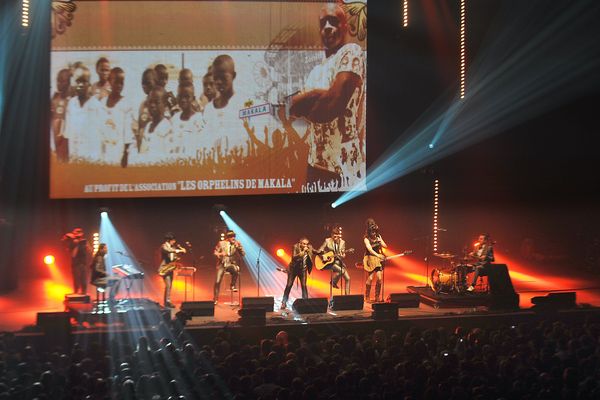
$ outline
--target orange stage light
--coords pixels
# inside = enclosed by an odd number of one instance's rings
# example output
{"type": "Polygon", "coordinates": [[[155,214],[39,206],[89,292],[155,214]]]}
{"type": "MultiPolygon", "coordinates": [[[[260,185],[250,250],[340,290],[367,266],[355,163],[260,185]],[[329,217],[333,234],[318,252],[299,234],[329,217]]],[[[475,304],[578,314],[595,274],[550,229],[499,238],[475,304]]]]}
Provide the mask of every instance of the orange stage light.
{"type": "Polygon", "coordinates": [[[53,265],[55,262],[55,257],[52,255],[46,255],[43,260],[44,264],[49,265],[53,265]]]}
{"type": "Polygon", "coordinates": [[[283,258],[285,254],[285,250],[281,248],[280,248],[276,250],[276,255],[281,258],[283,258]]]}

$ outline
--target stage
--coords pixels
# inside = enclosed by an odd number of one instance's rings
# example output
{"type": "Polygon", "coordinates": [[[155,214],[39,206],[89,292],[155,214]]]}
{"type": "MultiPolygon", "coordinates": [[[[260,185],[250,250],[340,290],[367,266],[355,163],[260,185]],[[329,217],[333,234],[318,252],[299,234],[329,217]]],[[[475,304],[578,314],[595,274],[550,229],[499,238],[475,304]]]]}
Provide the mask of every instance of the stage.
{"type": "MultiPolygon", "coordinates": [[[[234,292],[232,297],[228,289],[228,278],[224,279],[219,303],[214,308],[214,316],[194,317],[185,324],[190,329],[210,329],[237,326],[240,307],[226,304],[232,300],[236,303],[246,297],[273,297],[273,309],[266,314],[265,325],[275,327],[282,326],[351,323],[373,323],[371,305],[365,302],[360,310],[326,312],[300,315],[293,312],[292,304],[300,295],[299,288],[294,285],[286,310],[280,310],[286,275],[276,271],[272,273],[269,285],[263,284],[259,292],[248,270],[243,267],[241,292],[234,292]]],[[[90,331],[105,331],[110,326],[115,329],[131,329],[125,317],[129,311],[142,304],[144,309],[151,308],[158,316],[154,321],[164,318],[174,319],[184,301],[211,301],[214,276],[214,265],[199,266],[192,284],[176,276],[173,288],[173,299],[176,309],[164,309],[160,304],[162,296],[162,281],[156,274],[146,273],[143,291],[132,291],[133,307],[123,308],[115,314],[101,313],[89,318],[91,305],[72,305],[73,311],[79,309],[79,317],[71,320],[73,332],[83,333],[90,331]]],[[[463,316],[496,314],[496,310],[490,311],[489,295],[479,291],[463,295],[441,295],[442,301],[431,293],[421,289],[424,285],[424,264],[415,258],[403,257],[387,269],[384,291],[386,298],[391,294],[398,293],[419,292],[420,304],[415,308],[400,308],[398,312],[399,321],[411,321],[415,319],[448,318],[463,316]]],[[[519,263],[500,253],[497,257],[508,265],[514,288],[518,295],[519,312],[530,312],[532,298],[554,292],[575,292],[578,305],[589,308],[600,306],[600,285],[593,274],[567,272],[560,266],[543,265],[519,263]]],[[[67,272],[55,271],[53,276],[43,279],[23,280],[20,290],[0,296],[0,330],[16,332],[26,327],[34,331],[38,312],[65,312],[65,297],[70,291],[70,277],[67,272]]],[[[309,298],[329,298],[328,272],[314,270],[309,279],[309,298]]],[[[358,295],[364,292],[364,275],[362,270],[351,269],[351,294],[358,295]]],[[[117,297],[122,303],[126,298],[126,293],[121,292],[117,297]]],[[[90,287],[88,291],[92,302],[96,299],[90,287]]],[[[139,318],[135,318],[135,326],[139,328],[139,318]]],[[[263,278],[269,275],[264,270],[263,278]]]]}

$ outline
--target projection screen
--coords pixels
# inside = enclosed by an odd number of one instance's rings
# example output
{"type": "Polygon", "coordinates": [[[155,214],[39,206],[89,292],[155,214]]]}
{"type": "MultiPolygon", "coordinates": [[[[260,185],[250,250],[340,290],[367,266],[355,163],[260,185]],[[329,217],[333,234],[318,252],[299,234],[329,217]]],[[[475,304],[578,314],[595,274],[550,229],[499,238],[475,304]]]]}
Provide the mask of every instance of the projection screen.
{"type": "Polygon", "coordinates": [[[362,188],[366,170],[366,1],[339,3],[314,1],[52,1],[50,161],[50,198],[193,196],[328,192],[362,188]]]}

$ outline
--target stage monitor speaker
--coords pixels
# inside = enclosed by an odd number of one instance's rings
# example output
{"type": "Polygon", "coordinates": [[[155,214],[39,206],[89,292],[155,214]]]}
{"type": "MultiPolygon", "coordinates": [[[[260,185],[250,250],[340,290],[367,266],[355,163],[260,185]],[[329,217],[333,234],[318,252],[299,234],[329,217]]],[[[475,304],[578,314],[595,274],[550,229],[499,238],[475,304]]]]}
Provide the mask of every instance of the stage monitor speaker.
{"type": "Polygon", "coordinates": [[[264,308],[266,312],[274,312],[274,297],[269,296],[267,297],[242,297],[242,308],[264,308]]]}
{"type": "Polygon", "coordinates": [[[54,346],[59,346],[66,350],[69,349],[71,332],[70,315],[68,312],[39,312],[37,315],[37,325],[44,333],[45,339],[45,343],[54,346]]]}
{"type": "Polygon", "coordinates": [[[332,304],[331,309],[336,311],[347,310],[362,310],[364,303],[364,299],[363,295],[334,295],[332,300],[332,304]]]}
{"type": "Polygon", "coordinates": [[[190,317],[205,316],[214,316],[214,301],[189,301],[187,302],[183,302],[181,306],[181,311],[185,313],[190,317]]]}
{"type": "Polygon", "coordinates": [[[294,302],[292,307],[296,312],[300,314],[323,313],[327,313],[328,302],[328,298],[313,298],[307,299],[298,298],[294,302]]]}
{"type": "Polygon", "coordinates": [[[388,297],[388,301],[393,303],[397,303],[399,308],[418,308],[420,303],[420,298],[419,294],[407,293],[391,293],[388,297]]]}
{"type": "Polygon", "coordinates": [[[238,310],[239,317],[240,316],[239,320],[240,324],[245,325],[266,325],[266,311],[264,307],[247,306],[238,310]]]}
{"type": "Polygon", "coordinates": [[[537,310],[554,310],[576,308],[576,292],[560,292],[558,293],[550,293],[546,296],[533,297],[531,301],[534,306],[533,308],[537,310]]]}
{"type": "Polygon", "coordinates": [[[398,315],[399,303],[394,302],[386,303],[372,303],[371,307],[373,311],[372,316],[373,320],[394,320],[398,319],[398,315]]]}

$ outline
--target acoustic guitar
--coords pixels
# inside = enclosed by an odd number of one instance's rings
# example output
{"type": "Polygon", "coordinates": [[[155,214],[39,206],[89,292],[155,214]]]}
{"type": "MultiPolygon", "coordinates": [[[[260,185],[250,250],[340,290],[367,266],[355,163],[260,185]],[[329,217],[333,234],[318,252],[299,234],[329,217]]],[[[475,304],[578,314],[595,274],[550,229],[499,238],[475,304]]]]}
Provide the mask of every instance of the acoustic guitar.
{"type": "MultiPolygon", "coordinates": [[[[329,251],[315,257],[315,268],[318,270],[322,270],[332,265],[336,258],[334,251],[329,251]]],[[[355,251],[354,248],[350,248],[345,251],[346,254],[351,254],[355,251]]]]}
{"type": "Polygon", "coordinates": [[[370,272],[381,266],[384,261],[411,254],[414,251],[410,250],[405,250],[404,252],[400,253],[390,256],[386,257],[385,260],[381,260],[381,259],[373,255],[365,255],[363,259],[363,267],[365,271],[370,272]]]}

